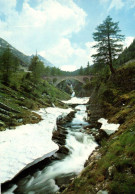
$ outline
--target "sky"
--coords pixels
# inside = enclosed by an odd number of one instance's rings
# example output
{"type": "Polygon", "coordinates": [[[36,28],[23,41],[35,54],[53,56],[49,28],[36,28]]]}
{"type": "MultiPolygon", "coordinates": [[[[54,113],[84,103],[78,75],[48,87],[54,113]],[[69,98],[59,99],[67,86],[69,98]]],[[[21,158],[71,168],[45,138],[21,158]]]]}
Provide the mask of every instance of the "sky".
{"type": "Polygon", "coordinates": [[[109,14],[115,22],[119,22],[119,27],[121,30],[121,34],[125,35],[125,40],[123,43],[124,47],[129,46],[132,42],[135,36],[135,0],[0,0],[0,37],[4,39],[17,49],[27,55],[31,55],[36,53],[36,50],[42,56],[48,60],[57,67],[63,70],[69,71],[73,71],[81,67],[86,67],[89,60],[90,66],[93,63],[91,55],[95,53],[95,49],[91,47],[95,44],[93,38],[93,34],[95,31],[96,27],[104,21],[109,14]]]}

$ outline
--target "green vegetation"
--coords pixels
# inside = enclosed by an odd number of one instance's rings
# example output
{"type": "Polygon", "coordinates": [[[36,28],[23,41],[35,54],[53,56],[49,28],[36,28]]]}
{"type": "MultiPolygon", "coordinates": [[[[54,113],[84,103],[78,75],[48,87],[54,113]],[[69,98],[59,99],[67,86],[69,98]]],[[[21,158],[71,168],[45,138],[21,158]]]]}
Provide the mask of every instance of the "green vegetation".
{"type": "Polygon", "coordinates": [[[115,71],[113,67],[113,61],[118,55],[122,50],[122,44],[119,43],[124,39],[124,36],[119,34],[120,30],[119,31],[118,23],[115,23],[113,22],[111,17],[109,16],[108,16],[103,23],[98,26],[95,33],[93,33],[93,36],[94,40],[98,43],[93,47],[96,48],[97,48],[97,54],[93,55],[94,61],[94,63],[99,64],[105,65],[109,65],[111,72],[111,73],[115,73],[115,71]]]}
{"type": "MultiPolygon", "coordinates": [[[[22,71],[26,71],[24,72],[28,71],[29,67],[31,63],[31,59],[36,56],[31,55],[33,56],[28,56],[22,53],[16,49],[6,41],[4,39],[0,38],[0,46],[1,44],[0,51],[0,61],[2,61],[1,57],[9,47],[10,52],[12,56],[15,60],[14,61],[14,65],[16,62],[19,66],[19,70],[22,71]]],[[[54,66],[48,61],[39,55],[37,55],[39,61],[43,63],[44,65],[44,72],[43,70],[44,76],[49,76],[54,75],[52,76],[69,75],[76,74],[76,72],[70,72],[62,71],[58,68],[54,66]]],[[[0,67],[1,69],[1,65],[0,63],[0,67]]],[[[78,75],[78,70],[77,73],[78,75]]]]}
{"type": "Polygon", "coordinates": [[[32,57],[30,62],[25,66],[29,67],[29,71],[27,72],[22,71],[22,67],[25,65],[21,61],[20,55],[16,55],[19,51],[15,49],[4,40],[0,39],[1,43],[0,54],[0,121],[0,130],[5,130],[6,127],[10,127],[28,123],[33,123],[38,122],[41,120],[40,116],[30,110],[38,110],[39,108],[51,106],[56,105],[60,107],[64,107],[64,105],[59,101],[69,99],[70,96],[66,93],[56,88],[50,84],[46,81],[42,79],[42,76],[54,75],[58,75],[62,74],[59,68],[53,67],[45,67],[43,63],[37,55],[32,57]]]}
{"type": "Polygon", "coordinates": [[[63,193],[97,193],[96,189],[100,190],[108,190],[110,194],[111,193],[122,194],[122,193],[126,194],[130,194],[135,193],[135,173],[134,175],[135,169],[135,163],[134,159],[135,155],[135,125],[132,124],[122,135],[122,132],[119,136],[115,135],[111,138],[104,144],[100,150],[101,155],[102,155],[101,159],[97,160],[91,161],[90,165],[85,168],[80,177],[76,178],[75,180],[69,188],[67,192],[66,191],[63,193]]]}
{"type": "Polygon", "coordinates": [[[35,83],[38,82],[41,77],[41,75],[42,77],[44,73],[44,69],[45,69],[42,61],[40,61],[37,55],[35,57],[34,55],[32,59],[31,60],[30,66],[29,67],[29,71],[33,72],[32,73],[32,76],[33,80],[35,83]]]}
{"type": "MultiPolygon", "coordinates": [[[[102,114],[112,123],[119,123],[120,126],[118,131],[107,139],[101,139],[101,147],[96,151],[96,155],[90,158],[87,166],[79,176],[75,178],[71,185],[63,192],[72,194],[79,193],[96,193],[100,190],[106,190],[111,194],[135,193],[135,63],[134,59],[135,45],[135,41],[119,55],[118,59],[115,58],[121,49],[121,45],[117,44],[118,40],[122,40],[123,36],[119,35],[118,23],[114,23],[109,16],[103,23],[104,24],[99,25],[94,36],[98,43],[96,47],[99,49],[99,53],[95,56],[96,62],[93,66],[89,66],[89,61],[86,68],[81,68],[73,73],[60,71],[57,67],[44,67],[38,56],[33,56],[29,68],[30,72],[23,72],[18,70],[18,63],[20,64],[8,47],[1,55],[0,78],[0,130],[5,130],[6,127],[12,127],[23,124],[30,123],[35,123],[41,120],[40,116],[30,110],[38,110],[39,108],[51,106],[55,105],[61,107],[65,106],[58,100],[69,99],[69,95],[40,78],[43,76],[58,75],[94,75],[90,83],[87,79],[84,89],[92,94],[89,103],[96,107],[97,114],[100,118],[100,110],[98,113],[98,107],[102,107],[102,114]]],[[[76,84],[77,91],[81,86],[76,84]]],[[[91,116],[92,118],[92,111],[90,108],[91,116]]],[[[53,82],[57,81],[55,78],[53,82]]]]}
{"type": "MultiPolygon", "coordinates": [[[[37,56],[33,56],[29,68],[30,72],[24,72],[19,69],[20,64],[19,59],[14,56],[9,47],[7,47],[1,56],[0,65],[0,121],[0,130],[5,130],[6,127],[10,127],[28,123],[35,123],[40,121],[41,119],[39,115],[30,110],[37,110],[40,108],[56,105],[60,107],[65,107],[59,100],[64,100],[69,99],[69,95],[51,85],[46,81],[41,78],[44,74],[46,69],[42,63],[37,56]]],[[[51,69],[57,69],[56,67],[51,69]]]]}
{"type": "Polygon", "coordinates": [[[120,65],[130,61],[131,60],[135,60],[135,39],[134,39],[130,46],[128,48],[126,47],[123,52],[119,55],[118,59],[114,61],[115,67],[117,65],[118,66],[122,66],[120,65]]]}
{"type": "Polygon", "coordinates": [[[37,83],[33,82],[33,77],[31,74],[23,72],[17,72],[12,74],[12,76],[8,85],[4,83],[6,82],[0,84],[0,120],[1,118],[0,130],[4,130],[6,128],[4,127],[14,126],[22,124],[39,122],[41,118],[35,113],[31,112],[31,110],[37,110],[40,108],[51,106],[54,104],[60,107],[64,107],[62,103],[61,104],[59,100],[68,99],[70,99],[69,98],[68,94],[64,93],[65,92],[59,90],[52,85],[51,86],[48,82],[41,79],[37,83]],[[8,108],[4,107],[3,108],[3,104],[8,107],[8,108]]]}
{"type": "Polygon", "coordinates": [[[97,103],[97,108],[102,106],[102,111],[107,119],[112,123],[119,123],[121,124],[118,131],[112,135],[106,140],[105,139],[101,140],[101,146],[98,153],[101,157],[90,158],[88,166],[84,169],[82,173],[76,178],[64,193],[76,194],[87,193],[96,193],[100,190],[106,190],[112,194],[130,194],[135,193],[135,62],[130,62],[117,69],[115,75],[106,74],[104,71],[96,77],[93,78],[92,82],[86,85],[93,91],[91,98],[90,103],[96,105],[97,103]]]}
{"type": "MultiPolygon", "coordinates": [[[[90,67],[90,71],[94,76],[91,81],[84,86],[86,90],[91,91],[91,96],[89,104],[90,118],[90,124],[92,121],[92,115],[95,119],[103,116],[108,119],[110,123],[119,123],[120,125],[119,130],[107,139],[101,138],[101,145],[92,155],[89,159],[87,165],[78,177],[77,176],[69,186],[63,193],[77,194],[86,193],[96,194],[99,191],[108,191],[109,194],[130,194],[135,193],[135,59],[134,55],[135,51],[135,40],[133,43],[121,53],[117,59],[113,59],[113,63],[112,63],[115,68],[115,74],[113,74],[109,65],[105,66],[104,62],[100,63],[96,63],[90,67]],[[93,105],[95,108],[92,109],[93,105]]],[[[100,52],[102,60],[104,58],[102,52],[100,52]]],[[[113,23],[116,25],[116,30],[118,30],[117,23],[113,23]]],[[[99,27],[103,27],[105,25],[100,25],[99,27]]],[[[97,30],[101,30],[100,28],[97,30]]],[[[107,62],[108,60],[106,56],[107,62]]]]}
{"type": "Polygon", "coordinates": [[[10,81],[10,79],[12,75],[12,73],[17,71],[19,67],[19,62],[17,58],[14,55],[13,56],[9,47],[6,48],[4,52],[0,59],[0,70],[2,73],[2,78],[4,82],[8,84],[10,81]]]}
{"type": "Polygon", "coordinates": [[[0,38],[0,46],[1,44],[0,51],[0,56],[4,53],[8,46],[12,52],[12,53],[14,56],[14,57],[18,59],[20,64],[22,67],[27,69],[28,65],[29,67],[30,60],[30,56],[27,56],[22,53],[16,49],[6,41],[4,39],[0,38]]]}

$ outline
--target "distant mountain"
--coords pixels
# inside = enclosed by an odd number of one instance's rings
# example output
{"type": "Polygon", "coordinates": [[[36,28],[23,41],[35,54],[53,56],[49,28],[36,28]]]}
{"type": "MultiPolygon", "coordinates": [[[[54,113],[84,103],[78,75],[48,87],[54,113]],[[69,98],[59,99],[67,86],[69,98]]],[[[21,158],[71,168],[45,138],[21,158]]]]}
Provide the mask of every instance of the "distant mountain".
{"type": "Polygon", "coordinates": [[[2,55],[5,49],[9,46],[9,47],[11,50],[11,51],[15,57],[16,56],[20,61],[22,66],[27,67],[29,66],[31,58],[29,58],[31,57],[24,54],[15,48],[6,41],[4,39],[0,38],[0,55],[2,55]]]}
{"type": "MultiPolygon", "coordinates": [[[[40,55],[38,53],[38,58],[43,62],[45,66],[54,67],[54,65],[49,61],[40,55]]],[[[32,56],[33,56],[33,55],[32,54],[32,56]]]]}
{"type": "MultiPolygon", "coordinates": [[[[27,69],[30,63],[31,59],[33,55],[31,56],[26,55],[21,52],[15,48],[6,41],[4,39],[0,38],[0,56],[2,55],[5,49],[9,46],[9,47],[11,50],[11,51],[15,57],[16,56],[20,61],[21,65],[27,69]]],[[[43,61],[44,65],[47,66],[53,67],[54,65],[50,62],[41,56],[39,54],[38,56],[41,61],[43,61]]]]}

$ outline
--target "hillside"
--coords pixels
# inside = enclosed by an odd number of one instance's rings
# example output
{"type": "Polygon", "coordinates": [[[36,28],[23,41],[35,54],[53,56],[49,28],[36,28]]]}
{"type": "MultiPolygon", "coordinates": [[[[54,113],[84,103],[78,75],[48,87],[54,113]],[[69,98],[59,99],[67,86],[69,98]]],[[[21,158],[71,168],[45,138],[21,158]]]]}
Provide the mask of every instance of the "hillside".
{"type": "Polygon", "coordinates": [[[116,194],[130,194],[135,193],[135,127],[135,62],[133,62],[123,66],[117,70],[116,75],[104,77],[98,77],[94,79],[90,86],[93,92],[90,99],[88,109],[90,126],[86,130],[87,133],[94,135],[96,140],[100,145],[96,151],[91,155],[85,165],[85,168],[81,174],[76,178],[72,182],[69,186],[63,193],[78,194],[84,193],[99,194],[107,193],[116,194]],[[120,125],[119,130],[115,133],[110,136],[106,135],[102,130],[94,131],[94,128],[101,126],[97,120],[102,117],[108,119],[110,123],[119,123],[120,125]]]}
{"type": "Polygon", "coordinates": [[[127,48],[127,46],[121,54],[120,54],[118,58],[115,62],[116,65],[120,66],[120,65],[125,63],[131,60],[135,60],[135,39],[134,39],[130,46],[127,48]]]}
{"type": "MultiPolygon", "coordinates": [[[[11,51],[15,57],[16,57],[20,60],[21,66],[28,68],[29,65],[32,57],[34,55],[30,56],[26,55],[21,52],[15,48],[6,41],[4,39],[0,38],[0,56],[2,55],[5,50],[8,46],[10,47],[11,51]]],[[[39,59],[43,62],[45,66],[53,67],[54,65],[46,59],[43,57],[39,55],[38,54],[39,59]]]]}
{"type": "Polygon", "coordinates": [[[49,61],[40,55],[38,54],[39,59],[43,62],[45,66],[53,67],[54,65],[49,61]]]}
{"type": "Polygon", "coordinates": [[[4,39],[0,38],[0,55],[2,55],[5,50],[8,46],[10,47],[11,51],[15,57],[16,56],[20,61],[22,66],[27,67],[28,67],[29,64],[31,59],[30,57],[24,54],[15,48],[6,41],[4,39]]]}
{"type": "Polygon", "coordinates": [[[56,105],[59,107],[64,107],[64,106],[59,100],[69,99],[70,97],[69,95],[61,91],[48,83],[48,82],[41,79],[38,83],[35,84],[31,79],[27,76],[28,74],[24,72],[15,72],[17,73],[13,74],[9,84],[8,85],[4,83],[0,82],[0,131],[6,129],[6,127],[14,128],[16,126],[28,123],[36,123],[40,121],[41,119],[42,118],[31,110],[38,110],[39,108],[50,107],[54,105],[56,105]]]}

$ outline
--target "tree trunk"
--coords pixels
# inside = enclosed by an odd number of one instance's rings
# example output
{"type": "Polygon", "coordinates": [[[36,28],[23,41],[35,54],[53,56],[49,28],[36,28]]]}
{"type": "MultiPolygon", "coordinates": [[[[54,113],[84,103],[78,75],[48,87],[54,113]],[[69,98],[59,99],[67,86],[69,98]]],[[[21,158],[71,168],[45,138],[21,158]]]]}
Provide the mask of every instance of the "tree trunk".
{"type": "Polygon", "coordinates": [[[112,61],[112,57],[111,48],[110,42],[109,29],[108,31],[108,44],[109,58],[109,64],[110,70],[112,74],[115,74],[115,71],[113,67],[112,61]]]}
{"type": "Polygon", "coordinates": [[[111,62],[109,64],[110,70],[112,74],[115,74],[115,68],[114,70],[113,66],[111,62]]]}

